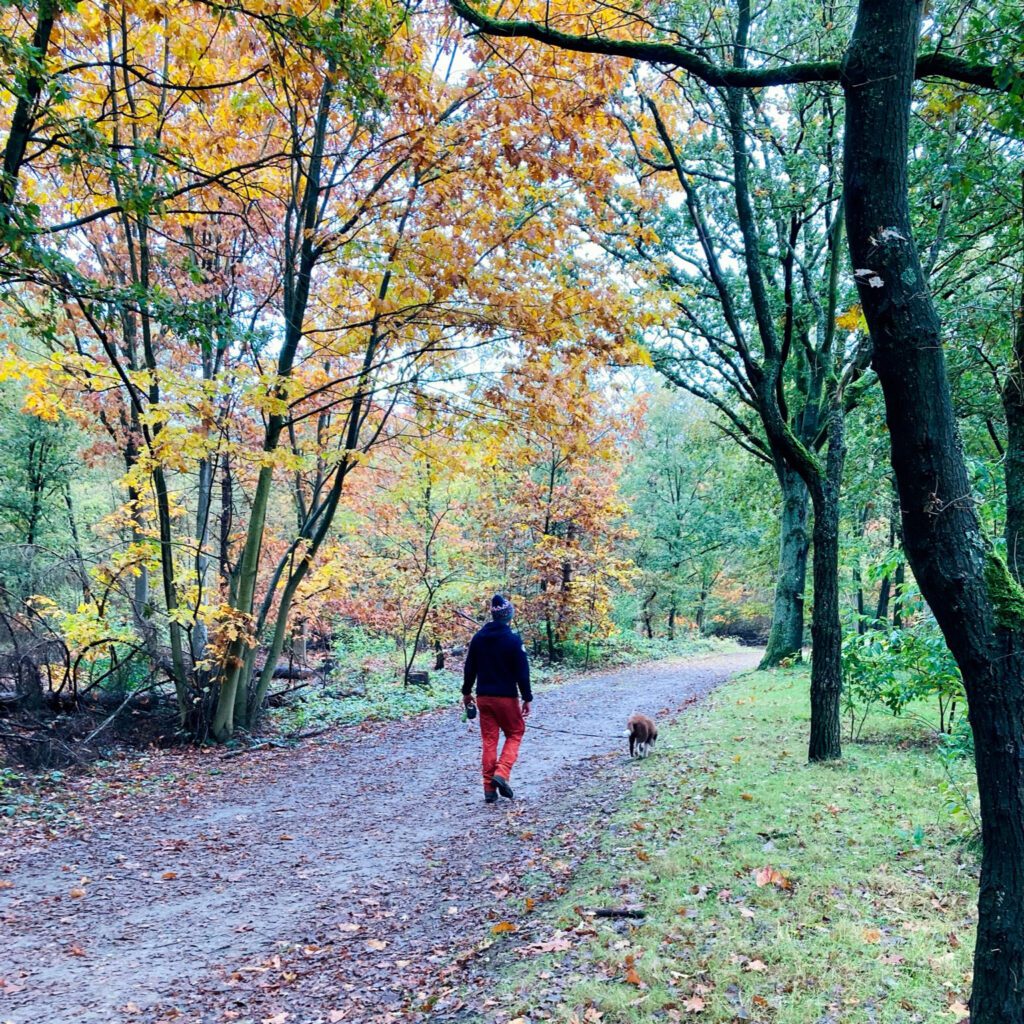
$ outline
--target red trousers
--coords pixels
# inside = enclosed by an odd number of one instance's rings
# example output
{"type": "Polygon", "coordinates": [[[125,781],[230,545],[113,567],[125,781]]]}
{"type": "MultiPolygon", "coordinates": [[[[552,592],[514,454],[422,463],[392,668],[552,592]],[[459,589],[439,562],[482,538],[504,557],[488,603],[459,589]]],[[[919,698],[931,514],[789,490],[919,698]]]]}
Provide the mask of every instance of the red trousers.
{"type": "Polygon", "coordinates": [[[477,696],[476,701],[478,709],[482,742],[482,761],[483,781],[485,792],[494,791],[492,777],[496,773],[508,780],[517,757],[526,726],[518,698],[509,697],[477,696]],[[506,736],[499,757],[498,750],[499,732],[506,736]]]}

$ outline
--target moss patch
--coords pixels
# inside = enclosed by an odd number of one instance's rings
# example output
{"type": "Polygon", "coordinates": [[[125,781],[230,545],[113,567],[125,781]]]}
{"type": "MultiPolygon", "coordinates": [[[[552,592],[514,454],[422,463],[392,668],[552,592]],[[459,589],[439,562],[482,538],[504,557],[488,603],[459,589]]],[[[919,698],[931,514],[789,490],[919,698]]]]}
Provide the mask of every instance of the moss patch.
{"type": "Polygon", "coordinates": [[[995,551],[988,551],[985,557],[984,577],[987,590],[992,601],[997,623],[1004,628],[1018,630],[1024,628],[1024,588],[1014,580],[1002,558],[995,551]]]}

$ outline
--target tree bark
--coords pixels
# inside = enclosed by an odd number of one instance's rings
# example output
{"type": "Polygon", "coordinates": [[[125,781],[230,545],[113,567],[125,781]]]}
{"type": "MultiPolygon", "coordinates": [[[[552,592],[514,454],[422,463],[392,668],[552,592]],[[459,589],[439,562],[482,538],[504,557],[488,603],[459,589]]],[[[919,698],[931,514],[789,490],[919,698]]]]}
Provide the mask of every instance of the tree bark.
{"type": "Polygon", "coordinates": [[[782,494],[780,550],[771,628],[766,651],[759,666],[763,669],[776,666],[785,658],[800,659],[804,634],[804,602],[809,544],[807,525],[809,496],[806,485],[797,473],[783,464],[775,467],[782,494]]]}
{"type": "Polygon", "coordinates": [[[834,760],[841,757],[841,710],[842,672],[841,649],[842,635],[839,607],[839,549],[840,489],[845,458],[844,417],[840,398],[830,411],[828,452],[825,473],[812,489],[814,511],[813,548],[814,610],[811,629],[812,635],[811,716],[808,757],[811,762],[834,760]]]}
{"type": "Polygon", "coordinates": [[[3,176],[0,180],[0,221],[5,225],[10,221],[17,192],[18,179],[25,160],[27,147],[32,135],[36,113],[36,106],[46,80],[45,62],[49,54],[51,37],[59,7],[53,0],[40,0],[32,42],[34,59],[17,94],[18,96],[3,154],[3,176]]]}
{"type": "Polygon", "coordinates": [[[855,276],[874,345],[874,364],[884,395],[908,561],[963,674],[975,744],[983,846],[971,1013],[972,1024],[1016,1024],[1024,1020],[1024,652],[1024,594],[1002,562],[987,547],[973,503],[947,378],[939,321],[912,237],[907,188],[907,161],[912,89],[921,10],[917,0],[862,0],[844,64],[842,81],[847,105],[845,168],[848,234],[855,276]]]}

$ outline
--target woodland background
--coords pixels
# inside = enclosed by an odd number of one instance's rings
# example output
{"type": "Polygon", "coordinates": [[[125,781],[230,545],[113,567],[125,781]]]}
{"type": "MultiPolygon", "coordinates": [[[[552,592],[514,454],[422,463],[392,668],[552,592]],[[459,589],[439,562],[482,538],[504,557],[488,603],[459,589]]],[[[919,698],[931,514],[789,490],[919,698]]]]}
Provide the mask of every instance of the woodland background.
{"type": "MultiPolygon", "coordinates": [[[[929,721],[937,758],[977,768],[982,857],[972,1010],[976,1024],[1020,1019],[1024,965],[1024,589],[1024,149],[1024,40],[1018,3],[794,0],[764,5],[521,3],[510,9],[386,0],[80,3],[44,0],[0,9],[0,317],[0,785],[14,793],[28,771],[105,754],[109,743],[244,744],[262,730],[304,735],[340,720],[398,716],[455,701],[459,655],[493,591],[508,593],[539,670],[692,652],[714,634],[764,644],[764,668],[801,660],[811,642],[808,761],[838,762],[873,710],[929,721]]],[[[961,790],[945,810],[976,823],[972,796],[961,790]]]]}
{"type": "MultiPolygon", "coordinates": [[[[1,363],[0,573],[5,706],[45,717],[102,697],[108,711],[133,694],[173,693],[180,735],[225,739],[256,724],[282,664],[367,676],[362,649],[398,652],[386,671],[397,684],[464,644],[489,592],[509,592],[531,651],[545,661],[588,664],[694,632],[768,639],[767,665],[799,657],[821,585],[807,571],[810,550],[841,599],[849,712],[856,695],[898,708],[923,691],[958,704],[958,675],[904,565],[881,403],[853,275],[841,257],[840,112],[828,85],[790,86],[758,94],[746,114],[747,190],[763,241],[764,280],[783,343],[754,333],[742,228],[731,205],[736,144],[721,97],[702,85],[617,59],[518,45],[512,59],[437,5],[110,6],[45,4],[6,10],[7,123],[3,277],[6,343],[1,363]],[[757,368],[778,368],[778,403],[800,447],[821,457],[811,489],[768,433],[757,368]]],[[[973,491],[987,536],[1005,552],[1008,374],[1021,307],[1021,156],[1015,100],[934,84],[914,109],[910,194],[930,281],[949,326],[950,373],[973,491]]],[[[850,28],[842,9],[794,2],[764,14],[768,36],[805,23],[823,53],[841,46],[850,28]]],[[[960,5],[927,24],[931,39],[958,32],[992,43],[1013,18],[1009,6],[960,5]]],[[[731,11],[693,7],[679,16],[708,47],[725,46],[735,28],[731,11]]]]}

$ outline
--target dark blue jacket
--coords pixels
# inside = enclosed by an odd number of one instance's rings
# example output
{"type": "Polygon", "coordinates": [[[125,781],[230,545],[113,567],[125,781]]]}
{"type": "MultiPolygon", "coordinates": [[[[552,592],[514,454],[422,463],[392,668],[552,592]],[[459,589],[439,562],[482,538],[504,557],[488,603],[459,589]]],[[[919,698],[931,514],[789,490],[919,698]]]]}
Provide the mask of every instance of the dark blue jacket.
{"type": "Polygon", "coordinates": [[[528,658],[521,637],[506,624],[492,621],[483,626],[474,636],[469,644],[464,671],[463,695],[471,694],[475,681],[477,696],[520,697],[528,703],[532,698],[528,658]]]}

